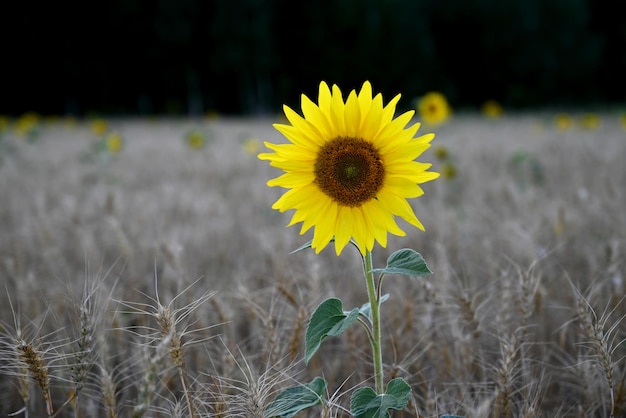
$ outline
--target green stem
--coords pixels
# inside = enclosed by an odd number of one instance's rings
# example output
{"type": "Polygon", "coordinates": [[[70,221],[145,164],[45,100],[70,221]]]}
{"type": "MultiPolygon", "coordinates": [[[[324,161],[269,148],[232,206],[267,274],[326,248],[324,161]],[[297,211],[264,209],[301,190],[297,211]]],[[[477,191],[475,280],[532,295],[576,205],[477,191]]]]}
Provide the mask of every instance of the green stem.
{"type": "Polygon", "coordinates": [[[383,377],[383,368],[381,344],[380,308],[380,296],[376,289],[374,275],[372,272],[373,267],[371,251],[367,250],[365,256],[364,262],[365,276],[370,306],[371,306],[372,332],[371,344],[373,357],[375,382],[375,389],[377,394],[381,394],[384,392],[383,377]]]}

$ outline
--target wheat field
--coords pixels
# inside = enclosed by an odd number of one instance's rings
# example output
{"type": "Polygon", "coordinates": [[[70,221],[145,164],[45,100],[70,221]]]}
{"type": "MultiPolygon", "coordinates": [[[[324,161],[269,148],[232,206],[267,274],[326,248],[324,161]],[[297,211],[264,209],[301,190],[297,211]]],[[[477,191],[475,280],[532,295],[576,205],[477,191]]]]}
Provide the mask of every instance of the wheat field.
{"type": "MultiPolygon", "coordinates": [[[[118,155],[94,150],[99,137],[85,120],[69,127],[60,122],[41,124],[29,140],[8,130],[0,134],[0,258],[0,416],[129,417],[263,417],[266,405],[283,389],[323,375],[328,382],[327,402],[297,416],[347,417],[352,389],[373,383],[366,335],[357,327],[327,341],[308,365],[303,364],[304,334],[309,316],[323,299],[338,296],[349,310],[366,302],[359,252],[349,248],[338,258],[332,249],[289,253],[313,237],[299,234],[299,227],[285,228],[291,216],[270,209],[281,192],[264,184],[281,173],[256,158],[263,141],[284,142],[269,118],[221,118],[215,119],[108,119],[107,125],[124,139],[118,155]],[[184,138],[192,130],[202,131],[207,141],[201,149],[191,149],[184,138]]],[[[388,276],[383,290],[391,296],[382,306],[386,380],[401,375],[413,388],[409,406],[393,417],[439,417],[446,414],[471,417],[626,417],[626,306],[625,302],[626,246],[626,132],[615,113],[600,114],[600,126],[584,127],[577,122],[582,115],[572,115],[572,126],[558,128],[550,111],[488,119],[476,113],[458,114],[442,126],[420,128],[437,133],[432,148],[419,158],[446,175],[424,186],[425,196],[410,201],[427,230],[422,232],[403,224],[407,237],[390,237],[387,248],[374,248],[374,264],[382,267],[392,251],[407,247],[420,251],[435,274],[419,278],[388,276]]]]}

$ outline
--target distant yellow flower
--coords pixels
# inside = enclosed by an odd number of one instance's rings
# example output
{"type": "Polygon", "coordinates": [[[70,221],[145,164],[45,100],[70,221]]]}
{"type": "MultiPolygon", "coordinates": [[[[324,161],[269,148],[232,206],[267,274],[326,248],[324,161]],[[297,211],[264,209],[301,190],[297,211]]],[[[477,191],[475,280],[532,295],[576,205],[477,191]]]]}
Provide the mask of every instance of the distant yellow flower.
{"type": "Polygon", "coordinates": [[[32,133],[38,125],[40,118],[38,114],[34,112],[27,112],[18,118],[15,124],[14,128],[17,134],[21,136],[26,136],[32,133]]]}
{"type": "Polygon", "coordinates": [[[205,114],[206,119],[211,120],[215,120],[219,118],[219,113],[215,110],[208,110],[205,114]]]}
{"type": "Polygon", "coordinates": [[[482,104],[481,108],[481,112],[486,116],[490,118],[497,118],[501,116],[503,112],[503,108],[497,101],[493,100],[487,100],[482,104]]]}
{"type": "Polygon", "coordinates": [[[554,233],[558,236],[562,235],[565,231],[566,227],[565,220],[565,209],[561,207],[559,207],[558,212],[557,219],[553,227],[554,233]]]}
{"type": "Polygon", "coordinates": [[[91,129],[93,134],[99,136],[104,135],[108,130],[108,126],[107,122],[103,119],[95,119],[91,124],[91,129]]]}
{"type": "Polygon", "coordinates": [[[191,130],[186,136],[186,142],[189,147],[196,150],[202,149],[204,147],[207,140],[206,135],[202,132],[198,130],[191,130]]]}
{"type": "Polygon", "coordinates": [[[457,174],[457,172],[456,165],[451,161],[447,161],[444,165],[442,171],[442,177],[447,180],[451,180],[455,178],[457,174]]]}
{"type": "Polygon", "coordinates": [[[626,130],[626,113],[622,113],[620,117],[620,123],[623,129],[626,130]]]}
{"type": "Polygon", "coordinates": [[[403,237],[405,233],[395,222],[396,215],[419,229],[424,229],[407,200],[424,194],[419,184],[438,178],[439,174],[427,171],[432,164],[413,161],[430,147],[434,134],[430,133],[415,138],[420,123],[406,127],[414,115],[414,111],[407,112],[393,119],[399,94],[384,107],[381,93],[373,97],[370,82],[365,82],[358,94],[353,89],[344,102],[340,88],[333,84],[332,91],[324,81],[319,87],[319,95],[317,105],[303,94],[301,98],[302,117],[287,106],[282,107],[290,124],[273,124],[291,143],[281,144],[264,143],[273,153],[258,154],[260,159],[270,161],[270,165],[283,170],[284,174],[269,181],[268,186],[289,189],[271,207],[279,211],[296,210],[288,226],[302,222],[301,235],[315,226],[312,246],[318,254],[334,237],[337,256],[352,238],[362,254],[372,250],[376,241],[385,248],[388,232],[403,237]]]}
{"type": "Polygon", "coordinates": [[[10,123],[10,119],[9,117],[4,115],[0,115],[0,132],[4,132],[4,131],[8,130],[9,125],[10,123]]]}
{"type": "Polygon", "coordinates": [[[562,130],[567,130],[571,128],[572,126],[572,120],[570,116],[568,114],[564,113],[558,113],[555,118],[555,122],[557,129],[562,130]]]}
{"type": "Polygon", "coordinates": [[[432,125],[436,125],[445,122],[450,117],[452,112],[445,96],[438,92],[429,92],[418,100],[418,112],[423,121],[432,125]]]}
{"type": "Polygon", "coordinates": [[[583,115],[580,121],[580,124],[582,128],[587,129],[594,130],[599,128],[600,124],[600,118],[597,114],[593,113],[588,113],[583,115]]]}
{"type": "Polygon", "coordinates": [[[116,132],[112,132],[105,138],[105,142],[107,151],[112,154],[118,154],[121,150],[123,146],[123,140],[120,134],[116,132]]]}
{"type": "Polygon", "coordinates": [[[244,151],[250,154],[257,154],[260,148],[260,142],[258,139],[254,138],[248,138],[248,139],[244,141],[243,146],[244,151]]]}
{"type": "Polygon", "coordinates": [[[435,153],[435,156],[440,160],[445,160],[448,158],[449,154],[447,147],[443,145],[439,145],[434,149],[435,153]]]}
{"type": "Polygon", "coordinates": [[[58,123],[60,119],[61,118],[57,115],[48,115],[43,118],[44,123],[50,125],[54,125],[58,123]]]}
{"type": "Polygon", "coordinates": [[[76,118],[72,116],[68,116],[64,118],[63,124],[66,129],[69,129],[75,127],[77,123],[76,118]]]}

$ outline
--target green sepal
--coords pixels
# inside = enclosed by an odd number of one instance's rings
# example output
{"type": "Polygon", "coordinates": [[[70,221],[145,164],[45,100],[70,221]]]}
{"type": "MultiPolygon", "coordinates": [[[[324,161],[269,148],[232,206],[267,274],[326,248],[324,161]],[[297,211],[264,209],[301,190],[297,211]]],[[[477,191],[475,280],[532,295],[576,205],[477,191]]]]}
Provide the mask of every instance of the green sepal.
{"type": "Polygon", "coordinates": [[[427,265],[421,254],[412,249],[405,248],[396,251],[389,256],[386,267],[381,269],[374,269],[370,271],[373,273],[401,274],[404,275],[414,277],[422,276],[432,274],[432,272],[427,265]]]}
{"type": "Polygon", "coordinates": [[[307,365],[311,358],[318,350],[323,340],[328,336],[337,336],[344,332],[351,324],[357,320],[360,310],[356,308],[348,312],[344,312],[342,308],[342,300],[335,298],[329,298],[320,304],[312,315],[307,327],[305,337],[305,362],[307,365]]]}
{"type": "MultiPolygon", "coordinates": [[[[289,254],[293,254],[309,248],[312,248],[312,240],[302,245],[289,253],[289,254]]],[[[351,239],[350,239],[349,243],[353,245],[358,249],[356,242],[351,239]]],[[[333,236],[329,242],[329,244],[334,242],[335,238],[333,236]]]]}
{"type": "Polygon", "coordinates": [[[269,417],[276,417],[291,418],[301,411],[313,407],[317,405],[322,404],[327,385],[326,381],[320,377],[316,377],[314,380],[307,384],[291,387],[286,389],[277,396],[275,400],[269,403],[264,410],[264,416],[269,417]]]}
{"type": "Polygon", "coordinates": [[[411,387],[401,378],[396,378],[389,382],[384,394],[377,395],[375,391],[368,387],[358,389],[353,392],[350,403],[350,409],[353,416],[357,418],[389,418],[389,409],[402,410],[408,403],[410,397],[411,387]]]}

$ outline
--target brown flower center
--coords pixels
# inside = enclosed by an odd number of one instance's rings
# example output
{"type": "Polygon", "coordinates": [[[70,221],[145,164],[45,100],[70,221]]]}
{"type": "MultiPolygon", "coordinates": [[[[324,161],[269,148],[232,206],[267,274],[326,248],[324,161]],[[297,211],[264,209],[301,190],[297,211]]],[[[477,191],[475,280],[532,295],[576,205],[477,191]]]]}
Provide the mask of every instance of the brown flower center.
{"type": "Polygon", "coordinates": [[[338,137],[324,144],[319,151],[314,168],[315,182],[321,190],[335,201],[343,206],[356,207],[376,197],[383,184],[385,172],[383,164],[378,151],[371,143],[360,138],[338,137]]]}

